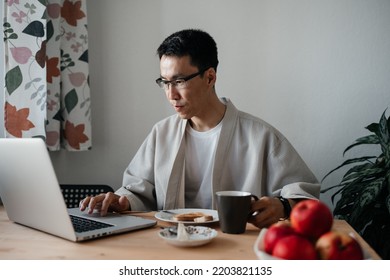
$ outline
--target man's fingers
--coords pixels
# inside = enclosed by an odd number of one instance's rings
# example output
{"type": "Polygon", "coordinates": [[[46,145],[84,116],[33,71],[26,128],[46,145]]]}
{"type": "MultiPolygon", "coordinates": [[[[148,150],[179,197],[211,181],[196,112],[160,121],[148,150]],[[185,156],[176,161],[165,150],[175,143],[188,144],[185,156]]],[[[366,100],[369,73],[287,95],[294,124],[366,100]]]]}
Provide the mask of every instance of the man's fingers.
{"type": "Polygon", "coordinates": [[[88,197],[86,197],[80,201],[79,206],[81,211],[83,211],[88,207],[90,199],[90,197],[86,196],[88,197]]]}
{"type": "Polygon", "coordinates": [[[120,207],[119,211],[123,211],[130,210],[129,208],[130,208],[129,202],[127,198],[125,196],[121,196],[119,199],[119,207],[120,207]]]}
{"type": "Polygon", "coordinates": [[[88,213],[91,214],[96,210],[98,210],[102,216],[106,215],[108,211],[112,211],[119,212],[129,209],[129,203],[126,197],[117,195],[111,192],[103,193],[96,196],[88,196],[81,201],[80,202],[80,210],[83,211],[88,208],[88,213]]]}
{"type": "Polygon", "coordinates": [[[122,212],[126,210],[129,210],[130,207],[128,199],[124,196],[120,196],[112,193],[108,196],[107,195],[105,201],[103,201],[103,205],[104,204],[107,202],[108,207],[106,210],[106,205],[102,206],[102,210],[104,208],[105,214],[107,211],[118,212],[122,212]]]}
{"type": "Polygon", "coordinates": [[[95,209],[95,205],[97,204],[97,197],[90,196],[89,198],[88,211],[89,214],[92,214],[94,209],[95,209]]]}
{"type": "Polygon", "coordinates": [[[106,215],[108,211],[120,212],[121,211],[119,203],[120,196],[117,195],[111,192],[107,192],[109,193],[106,193],[103,201],[102,200],[101,213],[102,216],[106,215]]]}

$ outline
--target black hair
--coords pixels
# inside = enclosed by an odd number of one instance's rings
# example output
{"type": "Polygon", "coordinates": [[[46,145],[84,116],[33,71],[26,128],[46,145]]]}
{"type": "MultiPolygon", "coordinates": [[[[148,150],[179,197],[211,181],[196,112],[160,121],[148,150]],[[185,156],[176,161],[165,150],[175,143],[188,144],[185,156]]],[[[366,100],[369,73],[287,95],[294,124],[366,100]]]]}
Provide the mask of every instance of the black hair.
{"type": "Polygon", "coordinates": [[[217,71],[218,61],[218,54],[216,42],[214,40],[208,33],[198,29],[186,29],[174,33],[167,37],[157,49],[157,53],[160,59],[163,55],[170,56],[178,56],[176,57],[190,56],[191,61],[191,65],[198,67],[199,70],[206,70],[211,67],[217,71]]]}

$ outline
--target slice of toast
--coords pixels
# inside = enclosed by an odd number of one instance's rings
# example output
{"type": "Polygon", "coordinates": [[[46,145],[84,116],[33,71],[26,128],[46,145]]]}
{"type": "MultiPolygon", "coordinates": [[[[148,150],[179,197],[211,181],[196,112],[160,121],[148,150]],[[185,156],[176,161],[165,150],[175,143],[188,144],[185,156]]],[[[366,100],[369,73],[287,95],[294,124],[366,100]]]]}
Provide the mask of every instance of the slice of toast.
{"type": "Polygon", "coordinates": [[[204,216],[197,218],[194,219],[194,222],[201,223],[211,221],[213,221],[213,216],[209,215],[204,215],[204,216]]]}
{"type": "Polygon", "coordinates": [[[183,213],[174,215],[172,219],[175,221],[179,221],[202,222],[211,221],[213,220],[213,216],[204,214],[205,213],[199,212],[190,212],[188,213],[183,213]]]}

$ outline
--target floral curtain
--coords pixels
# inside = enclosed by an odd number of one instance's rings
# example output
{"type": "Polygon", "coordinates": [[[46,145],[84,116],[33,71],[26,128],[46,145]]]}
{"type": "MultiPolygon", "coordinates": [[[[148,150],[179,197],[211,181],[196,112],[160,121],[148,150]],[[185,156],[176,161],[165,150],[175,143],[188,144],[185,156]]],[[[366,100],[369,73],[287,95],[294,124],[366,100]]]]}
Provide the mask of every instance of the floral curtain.
{"type": "Polygon", "coordinates": [[[49,150],[58,150],[62,147],[71,151],[82,151],[91,149],[91,113],[88,60],[88,42],[86,0],[4,0],[4,21],[3,26],[4,38],[5,66],[4,115],[5,137],[40,137],[45,139],[49,150]]]}

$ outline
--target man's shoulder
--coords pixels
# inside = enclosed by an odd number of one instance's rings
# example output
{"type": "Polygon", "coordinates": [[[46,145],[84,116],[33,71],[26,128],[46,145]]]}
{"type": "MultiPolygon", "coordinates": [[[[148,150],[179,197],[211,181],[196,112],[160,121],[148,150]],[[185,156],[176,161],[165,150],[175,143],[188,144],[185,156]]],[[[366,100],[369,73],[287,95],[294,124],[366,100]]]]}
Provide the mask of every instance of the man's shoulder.
{"type": "Polygon", "coordinates": [[[242,127],[246,127],[251,130],[255,130],[263,134],[271,134],[276,135],[280,138],[284,138],[281,132],[268,122],[260,117],[250,113],[237,109],[233,104],[230,99],[224,98],[223,100],[225,104],[227,104],[231,113],[229,115],[232,121],[236,117],[236,124],[242,127]]]}
{"type": "Polygon", "coordinates": [[[174,114],[162,119],[155,124],[154,127],[155,130],[165,130],[174,129],[176,130],[183,125],[185,125],[186,121],[182,119],[176,114],[174,114]]]}
{"type": "Polygon", "coordinates": [[[168,116],[158,121],[155,125],[156,126],[163,126],[167,124],[173,123],[177,123],[182,120],[178,117],[177,113],[172,115],[168,116]]]}
{"type": "Polygon", "coordinates": [[[265,121],[261,118],[252,114],[241,110],[235,107],[232,101],[225,97],[220,99],[222,100],[221,101],[228,106],[230,112],[233,112],[229,115],[234,116],[236,116],[240,121],[244,122],[248,122],[255,123],[259,125],[269,127],[274,127],[265,121]]]}
{"type": "Polygon", "coordinates": [[[251,125],[257,127],[255,126],[261,127],[264,129],[271,130],[276,132],[279,133],[279,131],[272,125],[263,119],[259,117],[254,115],[247,112],[241,111],[239,110],[238,112],[238,116],[239,122],[243,123],[247,123],[251,125]]]}

